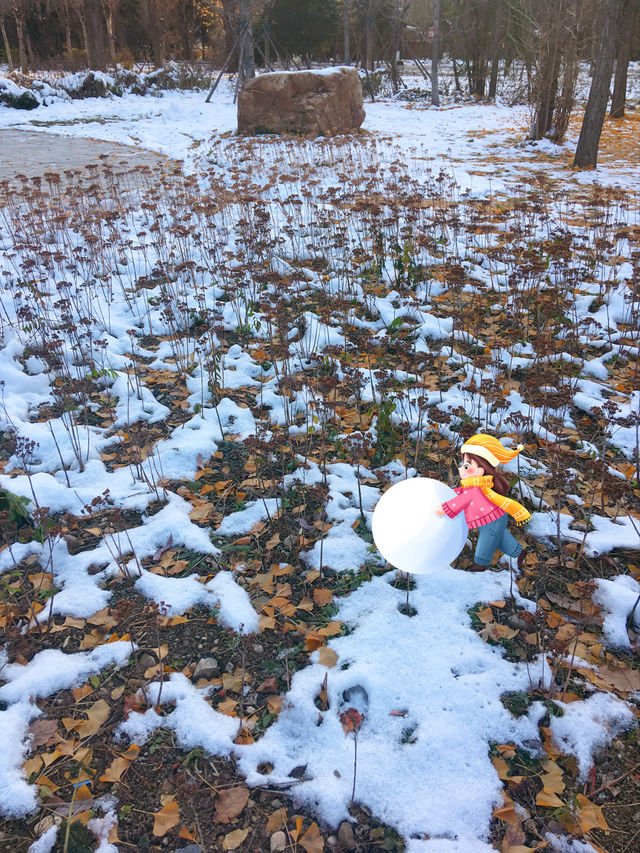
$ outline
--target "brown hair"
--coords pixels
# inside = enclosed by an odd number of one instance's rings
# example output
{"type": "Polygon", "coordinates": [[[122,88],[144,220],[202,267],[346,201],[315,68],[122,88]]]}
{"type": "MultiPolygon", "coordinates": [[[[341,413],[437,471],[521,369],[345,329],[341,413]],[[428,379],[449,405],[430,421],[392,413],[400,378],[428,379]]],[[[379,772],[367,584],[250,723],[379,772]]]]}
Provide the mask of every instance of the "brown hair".
{"type": "Polygon", "coordinates": [[[467,461],[473,461],[484,470],[485,476],[493,476],[493,488],[496,493],[507,496],[510,490],[510,486],[508,480],[501,473],[497,472],[496,468],[483,458],[474,454],[464,453],[463,456],[467,461]]]}

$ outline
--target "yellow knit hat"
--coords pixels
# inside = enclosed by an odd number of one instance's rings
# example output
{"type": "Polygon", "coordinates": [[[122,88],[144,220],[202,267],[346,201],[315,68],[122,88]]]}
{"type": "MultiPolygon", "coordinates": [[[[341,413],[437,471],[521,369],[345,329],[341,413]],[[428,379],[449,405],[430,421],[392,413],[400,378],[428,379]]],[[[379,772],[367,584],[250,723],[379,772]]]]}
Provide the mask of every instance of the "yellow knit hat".
{"type": "Polygon", "coordinates": [[[461,449],[462,454],[466,453],[475,455],[486,460],[493,466],[510,461],[517,456],[520,451],[523,450],[523,445],[519,444],[515,450],[504,447],[498,439],[489,435],[481,433],[473,436],[465,442],[461,449]]]}

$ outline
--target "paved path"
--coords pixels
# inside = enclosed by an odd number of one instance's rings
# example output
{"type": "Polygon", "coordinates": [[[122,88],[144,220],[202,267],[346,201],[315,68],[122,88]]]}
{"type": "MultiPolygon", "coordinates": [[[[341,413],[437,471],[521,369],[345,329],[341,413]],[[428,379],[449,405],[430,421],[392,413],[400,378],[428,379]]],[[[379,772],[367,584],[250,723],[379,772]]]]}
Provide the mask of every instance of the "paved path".
{"type": "Polygon", "coordinates": [[[177,162],[148,150],[116,143],[83,138],[59,136],[49,133],[20,130],[0,130],[0,181],[9,180],[12,188],[21,186],[15,176],[22,174],[30,178],[43,176],[47,172],[58,172],[64,180],[64,170],[81,170],[92,164],[109,165],[117,171],[130,171],[143,166],[154,168],[162,164],[173,167],[177,162]]]}

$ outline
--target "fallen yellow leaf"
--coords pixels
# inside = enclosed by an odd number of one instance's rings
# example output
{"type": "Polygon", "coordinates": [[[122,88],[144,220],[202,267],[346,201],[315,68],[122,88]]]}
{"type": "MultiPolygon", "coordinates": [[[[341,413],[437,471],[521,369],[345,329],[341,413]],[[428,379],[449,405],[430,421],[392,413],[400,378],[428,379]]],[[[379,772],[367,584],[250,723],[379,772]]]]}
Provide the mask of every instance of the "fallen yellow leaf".
{"type": "Polygon", "coordinates": [[[222,846],[224,850],[229,851],[236,850],[244,841],[249,833],[249,828],[245,829],[237,829],[227,834],[224,838],[222,846]]]}
{"type": "Polygon", "coordinates": [[[165,806],[154,814],[154,818],[153,835],[157,837],[162,837],[171,829],[177,825],[180,819],[178,802],[174,801],[165,806]]]}
{"type": "Polygon", "coordinates": [[[299,844],[305,849],[306,853],[322,853],[324,846],[323,840],[316,822],[313,822],[307,831],[299,840],[299,844]]]}
{"type": "Polygon", "coordinates": [[[577,817],[581,831],[585,834],[596,828],[608,831],[610,828],[602,812],[601,807],[593,803],[585,796],[581,794],[576,794],[576,801],[580,809],[577,813],[577,817]]]}
{"type": "Polygon", "coordinates": [[[326,646],[324,646],[319,649],[318,656],[318,662],[328,668],[332,668],[337,663],[338,657],[337,653],[332,649],[326,646]]]}

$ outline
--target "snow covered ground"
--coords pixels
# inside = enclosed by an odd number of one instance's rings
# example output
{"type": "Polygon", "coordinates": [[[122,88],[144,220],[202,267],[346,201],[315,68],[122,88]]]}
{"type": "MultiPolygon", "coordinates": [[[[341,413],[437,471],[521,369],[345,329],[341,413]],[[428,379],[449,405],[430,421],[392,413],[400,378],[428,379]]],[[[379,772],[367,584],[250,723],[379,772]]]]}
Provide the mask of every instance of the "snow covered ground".
{"type": "MultiPolygon", "coordinates": [[[[462,349],[474,335],[437,310],[445,285],[438,277],[405,288],[390,257],[379,272],[380,289],[373,293],[338,267],[340,254],[371,238],[352,223],[346,171],[378,167],[380,186],[389,191],[398,160],[424,197],[505,194],[532,169],[574,188],[596,183],[638,193],[640,176],[622,163],[585,174],[568,171],[566,149],[539,160],[551,146],[525,144],[528,110],[504,105],[450,106],[437,110],[385,100],[368,105],[363,144],[234,140],[235,109],[228,85],[206,105],[201,91],[55,103],[25,113],[0,107],[0,126],[140,145],[182,161],[203,187],[254,194],[207,213],[205,195],[159,198],[154,209],[125,201],[114,226],[96,216],[89,231],[79,224],[84,212],[70,205],[67,222],[21,223],[16,207],[0,221],[0,268],[5,276],[0,324],[1,429],[19,438],[0,475],[0,487],[50,513],[78,513],[108,490],[109,505],[140,514],[140,522],[117,532],[102,531],[97,545],[72,554],[62,535],[0,550],[0,572],[35,554],[56,588],[43,613],[85,619],[109,604],[116,584],[135,577],[135,590],[176,617],[199,604],[216,611],[219,623],[245,636],[259,630],[260,616],[235,567],[221,567],[214,576],[163,576],[148,569],[170,545],[218,558],[221,538],[248,534],[271,520],[293,488],[327,483],[327,537],[301,553],[301,571],[357,572],[378,558],[356,527],[362,514],[368,527],[382,488],[369,468],[334,459],[323,472],[320,462],[293,456],[279,495],[265,494],[215,522],[216,546],[174,481],[192,481],[224,442],[315,434],[323,416],[317,389],[282,381],[308,371],[314,357],[324,358],[341,382],[345,377],[335,349],[355,350],[349,336],[362,329],[390,348],[399,321],[414,327],[414,353],[433,354],[459,375],[446,391],[413,387],[417,376],[405,371],[392,420],[420,436],[425,407],[476,417],[489,430],[506,435],[508,415],[526,415],[539,438],[554,443],[556,430],[573,430],[576,411],[591,415],[609,400],[609,361],[638,358],[637,304],[629,299],[631,236],[624,236],[573,293],[564,310],[572,323],[595,322],[582,341],[590,356],[561,355],[577,362],[572,409],[526,402],[513,386],[498,410],[470,388],[471,381],[493,381],[499,369],[537,369],[541,358],[529,341],[505,341],[479,369],[462,349]],[[105,456],[125,443],[134,424],[163,424],[170,410],[158,396],[153,371],[170,372],[184,393],[184,417],[134,463],[113,468],[105,456]],[[89,372],[113,413],[110,421],[93,397],[86,404],[97,418],[75,424],[72,411],[57,411],[59,379],[80,385],[89,372]],[[325,293],[352,301],[351,313],[326,315],[303,303],[295,326],[285,335],[268,312],[268,300],[317,299],[325,293]],[[346,243],[325,250],[330,264],[320,272],[311,265],[325,234],[344,234],[346,243]],[[314,176],[320,188],[301,207],[294,232],[286,214],[314,176]],[[268,262],[260,253],[259,201],[270,208],[268,262]],[[266,359],[265,349],[278,333],[285,341],[286,353],[266,359]],[[209,318],[212,335],[190,338],[190,329],[209,318]],[[270,178],[290,169],[290,183],[270,178]],[[252,393],[255,405],[247,407],[240,394],[252,393]],[[255,230],[243,238],[246,216],[255,230]],[[209,380],[216,370],[215,400],[209,380]],[[244,269],[240,255],[256,266],[244,269]]],[[[292,796],[332,826],[349,817],[353,755],[338,715],[352,705],[366,717],[360,731],[356,799],[404,836],[408,853],[487,853],[491,813],[502,801],[502,781],[489,755],[490,744],[514,744],[537,756],[544,753],[538,725],[547,710],[539,700],[517,718],[499,700],[504,693],[553,688],[545,654],[531,663],[511,662],[473,630],[467,611],[475,605],[509,599],[514,588],[506,562],[495,572],[473,575],[450,568],[417,579],[412,619],[400,611],[404,594],[394,587],[395,572],[374,578],[343,599],[335,616],[348,631],[328,643],[336,656],[330,667],[314,652],[309,665],[294,676],[278,718],[255,743],[237,744],[241,720],[212,708],[210,687],[197,687],[180,671],[162,686],[163,703],[176,703],[169,715],[132,711],[116,734],[141,744],[160,726],[171,729],[182,747],[235,758],[249,785],[287,785],[293,768],[307,767],[292,796]],[[315,700],[327,675],[328,707],[319,712],[315,700]]],[[[0,754],[0,812],[14,818],[35,811],[38,797],[21,769],[29,750],[28,724],[41,712],[31,700],[77,686],[107,665],[126,666],[132,646],[118,639],[89,652],[42,651],[24,665],[0,656],[0,730],[12,748],[0,754]]],[[[633,701],[600,692],[571,702],[550,728],[558,748],[576,756],[584,779],[600,749],[634,721],[633,701]]],[[[572,526],[580,497],[558,518],[539,500],[529,531],[541,542],[553,542],[557,530],[591,557],[618,548],[640,550],[639,521],[631,515],[591,515],[587,531],[572,526]]],[[[444,226],[440,242],[465,270],[467,295],[480,281],[508,305],[509,260],[482,254],[483,240],[444,226]]],[[[597,600],[605,612],[604,635],[612,647],[631,649],[626,623],[640,588],[631,576],[599,581],[597,600]]],[[[617,424],[607,435],[617,454],[610,476],[633,480],[640,392],[622,387],[617,424]]],[[[362,401],[376,407],[387,393],[379,377],[359,363],[362,401]]],[[[535,499],[532,481],[550,472],[527,453],[520,464],[526,498],[535,499]]],[[[435,269],[444,258],[432,244],[415,255],[435,269]]],[[[388,481],[417,473],[397,460],[386,471],[388,481]]],[[[588,249],[599,235],[580,222],[573,227],[588,249]]],[[[580,211],[559,203],[552,210],[568,222],[580,211]]],[[[549,256],[549,279],[559,280],[567,270],[549,256]]],[[[628,226],[637,225],[637,209],[615,209],[628,226]]],[[[516,605],[532,613],[536,605],[515,590],[516,605]]],[[[416,233],[438,228],[435,220],[417,220],[416,233]]],[[[456,446],[455,421],[439,435],[456,446]]],[[[530,236],[543,236],[550,223],[536,221],[530,236]]],[[[581,448],[598,456],[602,448],[582,441],[581,448]]],[[[153,683],[149,694],[159,702],[160,683],[153,683]]],[[[375,420],[367,435],[376,440],[375,420]]]]}
{"type": "MultiPolygon", "coordinates": [[[[559,146],[544,140],[534,143],[526,142],[532,113],[528,106],[509,106],[506,102],[478,105],[457,105],[445,97],[443,107],[436,109],[421,101],[409,103],[383,96],[374,102],[365,100],[366,117],[363,130],[387,138],[403,157],[433,161],[453,175],[461,188],[469,188],[475,193],[500,190],[506,181],[521,180],[524,162],[533,170],[550,171],[571,185],[595,182],[637,192],[640,180],[636,164],[617,163],[612,167],[601,165],[597,172],[576,172],[568,168],[578,138],[579,124],[573,121],[565,143],[559,146]],[[486,162],[487,155],[496,154],[497,163],[486,162]]],[[[224,79],[208,105],[203,91],[160,91],[144,96],[128,94],[121,97],[91,98],[69,101],[52,98],[50,103],[28,111],[0,107],[0,128],[27,128],[39,131],[122,143],[155,151],[184,162],[187,170],[192,171],[211,138],[236,132],[236,106],[233,101],[234,83],[224,79]]],[[[629,87],[631,110],[640,98],[640,62],[631,66],[629,87]]],[[[405,77],[408,88],[425,85],[422,78],[408,73],[405,77]]],[[[584,79],[582,89],[589,85],[584,79]]]]}

